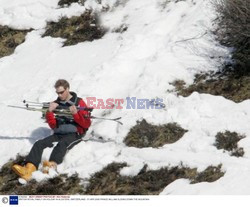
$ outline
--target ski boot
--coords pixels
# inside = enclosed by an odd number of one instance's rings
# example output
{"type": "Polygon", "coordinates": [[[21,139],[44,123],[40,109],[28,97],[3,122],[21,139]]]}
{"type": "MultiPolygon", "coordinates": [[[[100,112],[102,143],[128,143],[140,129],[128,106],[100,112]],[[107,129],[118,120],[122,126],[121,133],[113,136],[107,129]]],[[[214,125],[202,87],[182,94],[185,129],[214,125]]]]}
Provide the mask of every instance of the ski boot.
{"type": "Polygon", "coordinates": [[[57,168],[57,163],[53,161],[44,161],[43,164],[42,172],[45,174],[48,174],[49,173],[49,169],[53,169],[56,170],[57,168]]]}
{"type": "Polygon", "coordinates": [[[22,165],[15,164],[12,166],[12,170],[20,177],[27,181],[29,181],[31,178],[33,172],[37,170],[36,166],[35,165],[31,163],[28,163],[24,166],[20,166],[22,165]]]}

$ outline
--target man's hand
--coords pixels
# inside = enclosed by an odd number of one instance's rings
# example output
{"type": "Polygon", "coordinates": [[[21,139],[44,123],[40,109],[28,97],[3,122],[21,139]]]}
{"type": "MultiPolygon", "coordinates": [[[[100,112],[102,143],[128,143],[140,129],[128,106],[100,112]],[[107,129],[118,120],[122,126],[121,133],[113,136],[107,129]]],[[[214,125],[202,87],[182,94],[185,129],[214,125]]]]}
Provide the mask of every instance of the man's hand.
{"type": "Polygon", "coordinates": [[[76,114],[77,113],[77,109],[75,105],[73,105],[69,107],[69,109],[72,114],[76,114]]]}
{"type": "Polygon", "coordinates": [[[49,107],[48,111],[51,112],[52,112],[57,108],[58,104],[54,102],[51,102],[49,106],[49,107]]]}

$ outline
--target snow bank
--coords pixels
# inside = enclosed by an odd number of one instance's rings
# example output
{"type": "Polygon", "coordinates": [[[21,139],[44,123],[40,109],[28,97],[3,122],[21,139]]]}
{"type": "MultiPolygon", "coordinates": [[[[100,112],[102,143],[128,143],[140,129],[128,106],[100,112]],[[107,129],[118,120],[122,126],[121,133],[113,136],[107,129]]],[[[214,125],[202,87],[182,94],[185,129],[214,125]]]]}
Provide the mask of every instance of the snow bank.
{"type": "MultiPolygon", "coordinates": [[[[123,126],[118,125],[114,122],[94,120],[87,136],[94,130],[95,134],[112,141],[106,143],[90,142],[82,142],[68,152],[63,163],[59,167],[58,171],[71,174],[77,171],[82,178],[89,178],[91,174],[98,171],[111,162],[126,162],[130,165],[121,170],[121,175],[136,175],[145,163],[152,169],[157,169],[163,166],[175,166],[181,163],[185,165],[203,170],[208,166],[222,163],[223,170],[227,172],[224,177],[213,183],[201,183],[190,185],[188,181],[183,179],[175,181],[164,189],[163,194],[250,194],[250,182],[248,178],[250,171],[249,163],[250,147],[249,141],[250,130],[246,123],[250,122],[249,100],[238,104],[220,97],[195,93],[186,98],[178,97],[168,91],[174,88],[170,83],[177,79],[181,79],[188,83],[192,83],[195,73],[217,70],[228,51],[217,43],[211,32],[215,15],[209,2],[205,0],[189,0],[176,3],[172,2],[165,4],[165,0],[129,0],[120,5],[115,7],[116,1],[103,1],[101,6],[94,1],[89,1],[83,6],[74,3],[68,8],[61,8],[57,6],[58,0],[0,0],[0,24],[20,29],[32,28],[36,29],[28,34],[24,43],[17,47],[14,54],[0,59],[0,110],[1,116],[0,141],[4,149],[0,153],[0,165],[4,164],[9,158],[13,158],[18,153],[27,154],[35,141],[51,133],[41,119],[39,113],[9,108],[8,104],[20,104],[23,99],[38,101],[50,101],[56,98],[53,87],[54,82],[59,78],[65,78],[71,82],[71,89],[84,98],[91,96],[99,98],[124,98],[128,97],[147,98],[162,98],[166,105],[166,109],[156,110],[130,109],[111,110],[107,117],[113,117],[122,116],[123,126]],[[78,15],[90,8],[100,11],[103,6],[113,8],[101,14],[101,23],[110,30],[102,39],[91,42],[80,43],[74,46],[62,47],[62,38],[41,37],[47,21],[57,20],[63,15],[69,16],[78,15]],[[140,149],[125,146],[122,142],[131,127],[142,117],[151,123],[158,124],[176,122],[189,131],[178,142],[155,149],[150,148],[140,149]],[[246,138],[240,141],[240,146],[244,148],[245,154],[243,158],[230,157],[228,153],[224,153],[213,146],[216,133],[225,130],[234,131],[245,134],[246,138]],[[112,32],[124,24],[128,27],[127,32],[119,33],[112,32]],[[210,56],[216,57],[211,60],[210,56]]],[[[45,149],[42,159],[48,159],[51,149],[45,149]]],[[[105,110],[95,110],[93,114],[100,117],[105,110]]],[[[43,179],[42,175],[37,175],[37,180],[43,179]]]]}

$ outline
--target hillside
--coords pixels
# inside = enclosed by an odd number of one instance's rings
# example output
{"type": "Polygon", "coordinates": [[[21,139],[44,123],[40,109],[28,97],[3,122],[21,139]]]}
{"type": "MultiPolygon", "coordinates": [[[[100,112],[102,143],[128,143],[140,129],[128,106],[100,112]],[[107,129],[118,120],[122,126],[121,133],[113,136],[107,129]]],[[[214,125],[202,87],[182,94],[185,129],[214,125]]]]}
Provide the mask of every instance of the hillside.
{"type": "MultiPolygon", "coordinates": [[[[22,105],[22,101],[50,102],[57,97],[53,87],[55,81],[60,78],[67,79],[71,84],[71,90],[75,92],[87,102],[89,97],[94,97],[105,101],[109,98],[125,100],[121,107],[110,109],[94,109],[93,116],[111,118],[122,117],[123,126],[116,122],[93,119],[91,127],[85,137],[87,141],[81,142],[68,152],[63,163],[58,166],[58,173],[76,177],[74,181],[78,187],[68,194],[86,193],[92,194],[250,194],[250,181],[248,177],[250,173],[250,102],[246,96],[238,101],[218,93],[207,91],[192,90],[184,95],[176,91],[176,81],[190,85],[195,84],[198,77],[202,74],[212,74],[220,71],[224,63],[230,60],[231,48],[221,45],[215,34],[217,14],[211,2],[206,0],[130,0],[74,1],[44,0],[0,0],[0,111],[1,115],[0,126],[0,166],[5,166],[1,172],[1,194],[20,193],[23,189],[22,185],[15,181],[18,188],[6,188],[4,181],[4,170],[9,173],[5,164],[16,159],[17,155],[26,156],[35,141],[51,134],[50,130],[39,112],[32,112],[8,107],[8,105],[22,105]],[[140,105],[140,100],[159,99],[162,104],[158,109],[154,103],[150,109],[140,105]],[[136,100],[135,108],[128,108],[128,100],[136,100]],[[132,188],[136,183],[137,189],[132,188]],[[224,142],[219,144],[224,137],[224,142]]],[[[58,175],[54,172],[45,175],[38,171],[33,173],[34,185],[38,186],[58,175]]],[[[43,154],[43,160],[48,159],[52,149],[48,147],[43,154]]],[[[47,190],[40,193],[62,193],[47,190]]],[[[39,193],[34,190],[26,194],[39,193]]]]}

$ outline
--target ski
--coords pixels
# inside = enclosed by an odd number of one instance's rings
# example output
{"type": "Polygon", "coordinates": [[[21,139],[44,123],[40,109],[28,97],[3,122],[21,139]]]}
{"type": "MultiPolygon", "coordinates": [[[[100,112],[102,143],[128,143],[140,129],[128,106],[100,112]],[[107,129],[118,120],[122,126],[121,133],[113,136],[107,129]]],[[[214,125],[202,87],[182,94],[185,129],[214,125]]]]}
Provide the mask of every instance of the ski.
{"type": "Polygon", "coordinates": [[[122,125],[124,124],[120,121],[119,120],[123,117],[113,118],[114,119],[110,118],[106,118],[100,117],[90,116],[90,118],[94,119],[98,119],[105,120],[114,121],[120,124],[121,125],[122,125]]]}
{"type": "MultiPolygon", "coordinates": [[[[44,102],[45,103],[33,102],[24,100],[23,102],[25,105],[24,107],[20,106],[8,105],[8,107],[23,109],[31,111],[37,111],[42,112],[43,115],[42,118],[45,118],[45,115],[49,107],[49,104],[44,102]],[[42,108],[37,108],[40,107],[43,106],[42,108]]],[[[63,108],[58,108],[53,111],[57,116],[65,116],[71,118],[72,118],[72,115],[69,109],[63,108]]],[[[103,120],[114,121],[121,125],[123,125],[124,124],[120,121],[121,117],[113,118],[109,118],[90,116],[85,116],[85,118],[96,119],[103,120]]],[[[93,108],[81,107],[77,107],[78,110],[84,110],[92,112],[93,108]]]]}

